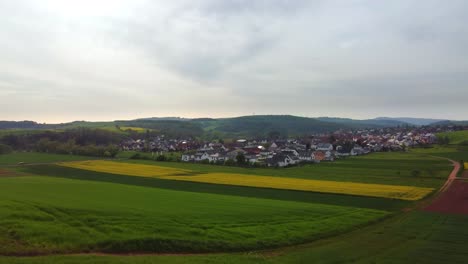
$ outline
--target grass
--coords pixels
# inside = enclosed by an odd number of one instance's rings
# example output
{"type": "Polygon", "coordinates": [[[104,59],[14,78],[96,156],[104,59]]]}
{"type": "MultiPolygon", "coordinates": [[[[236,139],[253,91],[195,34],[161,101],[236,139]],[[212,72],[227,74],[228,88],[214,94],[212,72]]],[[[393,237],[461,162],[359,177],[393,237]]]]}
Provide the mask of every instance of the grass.
{"type": "Polygon", "coordinates": [[[228,195],[270,199],[316,203],[363,208],[367,208],[391,211],[395,211],[412,206],[413,202],[401,200],[388,199],[375,197],[354,196],[326,193],[307,192],[299,191],[263,188],[228,185],[217,185],[204,183],[179,181],[145,177],[138,177],[112,174],[89,171],[54,165],[38,165],[32,166],[21,167],[22,172],[30,174],[63,178],[115,183],[129,185],[149,187],[203,193],[221,194],[228,195]]]}
{"type": "Polygon", "coordinates": [[[195,172],[187,170],[151,165],[126,163],[107,161],[78,161],[74,162],[67,162],[58,164],[61,166],[94,171],[133,176],[153,177],[165,179],[208,183],[230,185],[293,190],[355,195],[407,200],[419,200],[430,193],[435,189],[418,187],[375,184],[315,180],[280,177],[260,176],[242,174],[224,173],[215,173],[199,174],[195,172]]]}
{"type": "MultiPolygon", "coordinates": [[[[467,263],[466,243],[468,235],[468,216],[448,215],[416,211],[399,215],[374,225],[361,226],[390,214],[385,210],[397,210],[413,202],[378,198],[211,184],[119,175],[89,171],[51,165],[20,166],[19,170],[39,175],[49,175],[55,178],[41,176],[0,178],[0,249],[18,252],[73,252],[77,249],[109,251],[136,248],[143,251],[157,247],[160,252],[172,252],[172,248],[202,251],[221,250],[234,250],[238,247],[266,248],[323,238],[310,244],[257,252],[190,255],[129,256],[61,255],[22,258],[0,257],[1,263],[224,263],[467,263]],[[383,210],[367,210],[359,207],[379,208],[383,210]],[[337,236],[331,236],[350,230],[354,231],[337,236]],[[172,242],[163,239],[169,237],[172,242]]],[[[401,182],[411,186],[438,187],[445,180],[450,170],[449,162],[429,156],[464,157],[463,150],[454,147],[444,149],[414,150],[410,153],[382,153],[342,160],[336,164],[330,163],[286,169],[250,169],[182,163],[157,163],[149,161],[126,161],[134,164],[161,165],[178,172],[187,170],[202,173],[222,172],[305,179],[333,180],[346,179],[350,182],[380,183],[397,185],[401,182]],[[412,175],[413,170],[420,170],[418,178],[412,175]]]]}
{"type": "Polygon", "coordinates": [[[47,253],[100,251],[101,252],[202,252],[244,250],[295,244],[346,231],[388,215],[386,211],[310,203],[295,202],[201,193],[187,192],[109,183],[34,176],[0,178],[0,254],[18,254],[22,255],[47,253]]]}
{"type": "Polygon", "coordinates": [[[435,146],[427,148],[415,148],[410,151],[413,153],[423,155],[430,155],[448,158],[457,161],[463,160],[466,161],[468,160],[468,146],[445,146],[435,145],[435,146]]]}
{"type": "Polygon", "coordinates": [[[263,176],[253,176],[241,174],[213,173],[193,176],[164,176],[161,178],[175,180],[201,182],[206,183],[243,186],[265,188],[282,189],[306,191],[364,196],[378,197],[394,199],[408,200],[412,201],[421,199],[434,191],[434,188],[429,188],[405,186],[374,184],[345,182],[327,181],[287,178],[263,176]]]}
{"type": "Polygon", "coordinates": [[[440,187],[451,170],[449,161],[429,156],[425,153],[409,153],[395,152],[393,153],[375,153],[364,156],[352,157],[332,162],[323,162],[319,164],[308,165],[283,169],[263,168],[246,168],[177,162],[159,162],[140,160],[123,160],[120,162],[130,163],[156,165],[194,171],[198,173],[230,173],[269,176],[287,177],[307,179],[383,184],[392,185],[402,185],[435,188],[440,187]],[[418,176],[414,176],[414,171],[418,172],[418,176]]]}
{"type": "Polygon", "coordinates": [[[437,133],[437,137],[442,138],[448,137],[450,145],[451,144],[455,144],[468,143],[468,130],[461,130],[463,131],[459,131],[447,132],[437,133]]]}
{"type": "Polygon", "coordinates": [[[103,264],[112,263],[130,264],[159,263],[264,263],[272,264],[287,263],[355,263],[360,264],[383,263],[435,263],[465,264],[468,257],[468,252],[466,248],[466,239],[468,235],[468,216],[454,215],[447,215],[425,212],[413,212],[387,220],[380,224],[371,226],[346,234],[295,247],[265,252],[253,252],[237,254],[223,254],[187,256],[59,256],[24,258],[0,258],[0,263],[10,264],[22,263],[33,264],[56,263],[99,263],[103,264]]]}
{"type": "Polygon", "coordinates": [[[120,127],[120,130],[124,131],[128,130],[132,130],[133,131],[143,133],[141,132],[145,132],[150,129],[148,129],[140,127],[133,127],[124,126],[120,127]]]}
{"type": "Polygon", "coordinates": [[[193,171],[175,168],[150,165],[143,164],[125,163],[109,161],[99,160],[93,161],[85,161],[63,162],[57,165],[78,169],[109,173],[116,174],[133,176],[152,177],[158,177],[176,175],[193,175],[194,173],[193,171]]]}
{"type": "Polygon", "coordinates": [[[93,157],[83,156],[71,155],[49,154],[45,153],[27,152],[15,152],[15,153],[0,155],[0,165],[15,165],[21,162],[28,163],[49,163],[65,161],[72,161],[87,160],[94,159],[93,157]]]}

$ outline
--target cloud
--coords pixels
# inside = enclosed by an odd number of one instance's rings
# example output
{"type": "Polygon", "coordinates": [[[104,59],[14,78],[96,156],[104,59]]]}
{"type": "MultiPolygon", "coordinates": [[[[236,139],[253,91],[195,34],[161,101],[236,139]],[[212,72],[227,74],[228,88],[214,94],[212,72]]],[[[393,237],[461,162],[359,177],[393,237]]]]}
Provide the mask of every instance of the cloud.
{"type": "Polygon", "coordinates": [[[0,30],[4,37],[0,38],[0,96],[9,98],[0,107],[0,119],[72,120],[77,119],[114,119],[164,115],[197,116],[227,116],[256,113],[295,114],[310,116],[335,115],[364,118],[376,116],[402,115],[466,119],[468,95],[465,91],[468,84],[468,19],[465,14],[468,9],[467,1],[399,1],[383,2],[367,0],[339,1],[248,1],[244,0],[232,1],[207,0],[203,1],[111,1],[107,0],[70,2],[54,0],[36,1],[0,1],[0,30]]]}

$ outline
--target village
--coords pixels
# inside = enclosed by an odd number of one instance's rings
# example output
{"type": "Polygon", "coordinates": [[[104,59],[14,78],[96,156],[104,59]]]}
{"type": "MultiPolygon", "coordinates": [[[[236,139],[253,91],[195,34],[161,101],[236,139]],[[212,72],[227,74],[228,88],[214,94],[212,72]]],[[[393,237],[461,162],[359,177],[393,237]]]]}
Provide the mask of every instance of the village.
{"type": "Polygon", "coordinates": [[[420,146],[436,143],[437,139],[436,133],[453,130],[453,127],[393,127],[378,129],[367,129],[351,131],[344,131],[340,130],[329,134],[320,134],[294,138],[256,139],[237,139],[227,142],[220,140],[207,142],[191,139],[168,139],[163,135],[148,139],[129,139],[122,142],[120,146],[123,151],[150,152],[154,155],[163,155],[170,152],[180,153],[180,162],[195,162],[211,164],[244,165],[271,167],[284,167],[307,163],[332,162],[338,159],[350,156],[364,155],[372,152],[403,151],[411,147],[420,146]]]}

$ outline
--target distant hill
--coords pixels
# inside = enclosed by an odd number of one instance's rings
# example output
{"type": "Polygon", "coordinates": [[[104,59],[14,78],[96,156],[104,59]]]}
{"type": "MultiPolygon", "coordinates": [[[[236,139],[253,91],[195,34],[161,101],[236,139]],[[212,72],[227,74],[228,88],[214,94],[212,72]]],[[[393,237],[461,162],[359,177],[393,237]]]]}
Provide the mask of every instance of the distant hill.
{"type": "Polygon", "coordinates": [[[97,122],[77,121],[60,124],[41,124],[31,121],[23,121],[19,122],[9,121],[0,121],[0,129],[21,129],[25,130],[54,129],[63,130],[81,127],[90,128],[97,128],[122,134],[132,134],[125,127],[143,128],[140,133],[152,132],[166,135],[170,137],[197,137],[210,139],[215,138],[254,137],[279,136],[296,136],[312,134],[332,132],[341,129],[347,130],[356,129],[392,127],[442,123],[452,121],[442,121],[435,119],[405,118],[380,118],[360,120],[346,118],[324,117],[315,118],[301,117],[289,115],[258,115],[254,116],[245,116],[229,118],[197,118],[193,119],[177,117],[166,117],[160,118],[156,117],[135,119],[136,120],[122,120],[102,122],[97,122]]]}
{"type": "Polygon", "coordinates": [[[0,129],[41,129],[46,127],[46,125],[37,123],[38,122],[30,121],[0,121],[0,129]]]}
{"type": "Polygon", "coordinates": [[[316,119],[286,115],[259,115],[257,116],[246,116],[240,117],[205,120],[195,120],[191,121],[201,125],[208,133],[213,132],[233,136],[257,137],[264,136],[271,134],[290,135],[288,136],[316,133],[329,132],[337,130],[344,126],[340,124],[322,121],[316,119]]]}
{"type": "Polygon", "coordinates": [[[325,117],[319,117],[318,120],[335,123],[345,125],[345,126],[357,129],[364,128],[375,128],[392,127],[410,125],[412,125],[408,123],[403,121],[394,120],[376,119],[369,119],[361,120],[345,118],[325,117]]]}
{"type": "Polygon", "coordinates": [[[135,120],[139,120],[154,121],[185,121],[189,121],[192,119],[180,117],[151,117],[149,118],[140,118],[135,120]]]}
{"type": "Polygon", "coordinates": [[[431,124],[439,122],[444,122],[449,120],[443,119],[438,119],[424,118],[420,118],[400,117],[392,118],[390,117],[379,117],[374,119],[374,120],[387,121],[394,121],[407,123],[412,125],[421,126],[431,125],[431,124]]]}
{"type": "Polygon", "coordinates": [[[446,120],[444,121],[436,122],[431,124],[431,126],[451,126],[449,125],[456,126],[468,126],[468,120],[466,121],[460,121],[446,120]]]}

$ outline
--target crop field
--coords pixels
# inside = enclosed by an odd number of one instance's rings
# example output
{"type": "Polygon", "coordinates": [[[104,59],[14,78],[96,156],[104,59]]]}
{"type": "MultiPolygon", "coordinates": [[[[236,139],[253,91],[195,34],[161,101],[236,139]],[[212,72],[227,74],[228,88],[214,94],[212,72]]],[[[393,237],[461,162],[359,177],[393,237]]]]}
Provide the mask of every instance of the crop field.
{"type": "Polygon", "coordinates": [[[19,254],[23,255],[58,252],[201,252],[243,250],[300,243],[347,230],[388,215],[386,211],[349,207],[287,201],[177,191],[118,184],[54,178],[38,176],[0,178],[0,254],[19,254]]]}
{"type": "Polygon", "coordinates": [[[254,187],[282,189],[319,192],[378,197],[407,200],[419,200],[430,193],[435,189],[419,187],[375,184],[344,182],[316,180],[249,175],[245,174],[217,173],[198,174],[192,171],[151,165],[139,164],[130,164],[108,161],[80,161],[61,163],[58,165],[74,168],[109,173],[119,174],[133,176],[154,177],[163,179],[187,181],[254,187]]]}
{"type": "MultiPolygon", "coordinates": [[[[222,166],[218,166],[177,162],[157,162],[141,160],[124,160],[120,162],[129,163],[155,165],[184,169],[200,173],[227,173],[284,177],[308,179],[380,184],[391,185],[416,186],[421,187],[438,188],[445,180],[451,169],[451,163],[443,159],[429,156],[427,153],[375,153],[370,155],[347,158],[333,162],[323,162],[319,164],[306,165],[299,167],[294,167],[285,169],[259,168],[245,168],[222,166]]],[[[450,154],[459,155],[456,149],[450,154]]]]}
{"type": "Polygon", "coordinates": [[[172,175],[190,175],[194,173],[189,170],[167,167],[158,166],[141,164],[123,163],[110,161],[96,160],[94,161],[88,161],[66,162],[60,163],[57,165],[79,169],[124,175],[136,176],[149,177],[159,177],[172,175]]]}
{"type": "Polygon", "coordinates": [[[127,130],[131,130],[137,132],[144,132],[148,130],[149,129],[147,129],[140,127],[133,127],[123,126],[119,128],[121,129],[120,130],[126,131],[127,130]]]}
{"type": "MultiPolygon", "coordinates": [[[[363,192],[382,192],[403,187],[430,192],[442,184],[451,169],[447,160],[431,157],[432,153],[384,153],[340,160],[336,164],[328,163],[285,169],[250,169],[208,165],[131,160],[119,161],[87,160],[71,156],[68,161],[61,155],[53,156],[33,153],[27,161],[38,165],[0,167],[2,174],[20,173],[14,177],[0,177],[0,263],[207,263],[465,263],[468,255],[465,251],[468,226],[468,216],[405,210],[417,204],[410,198],[419,196],[415,193],[406,200],[367,196],[363,192]],[[362,193],[358,195],[346,195],[322,192],[327,188],[343,188],[343,185],[362,193]],[[176,253],[173,255],[104,255],[100,253],[176,253]],[[304,191],[296,190],[307,186],[307,182],[322,190],[304,191]],[[14,258],[6,255],[25,255],[47,254],[43,256],[14,258]],[[414,169],[421,171],[417,176],[411,174],[414,169]],[[269,184],[283,184],[280,189],[269,184]],[[68,253],[80,253],[76,255],[59,255],[68,253]],[[82,254],[93,251],[100,254],[82,254]],[[325,177],[319,174],[326,169],[325,177]]],[[[4,155],[5,165],[16,164],[25,157],[4,155]]],[[[412,191],[399,189],[396,193],[410,195],[412,191]]],[[[454,155],[464,155],[453,151],[454,155]]]]}
{"type": "Polygon", "coordinates": [[[76,264],[101,263],[101,264],[116,263],[126,264],[169,263],[229,263],[233,264],[242,263],[263,263],[267,264],[300,263],[355,263],[360,264],[383,263],[401,263],[406,264],[421,263],[436,264],[441,263],[464,264],[468,258],[466,243],[468,235],[468,216],[458,215],[450,215],[426,212],[411,212],[382,223],[364,228],[342,235],[295,247],[272,251],[229,254],[222,254],[171,256],[100,256],[96,255],[70,256],[54,256],[23,258],[0,257],[0,264],[16,264],[20,263],[33,264],[59,263],[76,264]]]}
{"type": "Polygon", "coordinates": [[[170,180],[166,180],[152,177],[139,177],[106,173],[72,168],[68,167],[53,165],[22,166],[19,172],[25,174],[81,180],[123,184],[127,185],[157,188],[171,190],[228,195],[257,198],[325,204],[392,211],[397,211],[411,206],[415,202],[402,200],[381,198],[377,197],[344,195],[338,194],[280,189],[247,187],[243,186],[211,184],[206,183],[170,180]]]}
{"type": "Polygon", "coordinates": [[[237,174],[214,173],[206,174],[192,176],[164,176],[160,178],[175,180],[200,182],[207,183],[233,185],[255,187],[294,190],[354,195],[378,197],[407,200],[418,200],[423,198],[435,190],[431,188],[375,184],[369,184],[346,182],[326,181],[286,178],[262,176],[253,176],[237,174]]]}
{"type": "Polygon", "coordinates": [[[455,144],[468,143],[468,130],[464,130],[460,131],[448,132],[438,133],[437,135],[439,138],[444,137],[448,137],[449,141],[449,144],[455,144]]]}
{"type": "Polygon", "coordinates": [[[51,163],[65,161],[69,161],[88,160],[95,159],[92,157],[84,156],[70,155],[48,154],[44,153],[26,152],[17,152],[12,154],[4,155],[0,155],[0,166],[5,165],[15,165],[21,162],[28,163],[51,163]]]}

